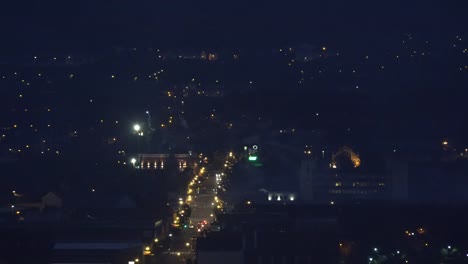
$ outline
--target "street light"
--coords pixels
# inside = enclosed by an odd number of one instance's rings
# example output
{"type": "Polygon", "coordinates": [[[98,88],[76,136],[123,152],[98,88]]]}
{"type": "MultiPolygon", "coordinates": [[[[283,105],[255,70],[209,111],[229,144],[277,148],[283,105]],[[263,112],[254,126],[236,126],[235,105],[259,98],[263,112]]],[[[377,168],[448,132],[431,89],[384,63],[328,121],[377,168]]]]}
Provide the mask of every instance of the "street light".
{"type": "Polygon", "coordinates": [[[132,164],[135,168],[135,164],[137,160],[135,159],[137,158],[132,158],[131,161],[132,164]]]}
{"type": "Polygon", "coordinates": [[[134,124],[133,127],[133,129],[138,136],[137,139],[137,150],[139,153],[140,149],[140,143],[139,136],[143,136],[143,131],[141,131],[141,126],[138,124],[134,124]]]}

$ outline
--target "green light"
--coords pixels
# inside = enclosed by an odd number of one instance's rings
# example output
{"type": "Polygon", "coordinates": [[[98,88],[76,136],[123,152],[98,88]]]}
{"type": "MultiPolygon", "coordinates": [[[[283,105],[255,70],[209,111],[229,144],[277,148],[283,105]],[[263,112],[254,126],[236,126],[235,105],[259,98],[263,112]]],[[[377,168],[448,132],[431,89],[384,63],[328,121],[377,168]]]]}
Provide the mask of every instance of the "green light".
{"type": "Polygon", "coordinates": [[[256,161],[257,160],[257,156],[249,156],[248,160],[251,161],[256,161]]]}

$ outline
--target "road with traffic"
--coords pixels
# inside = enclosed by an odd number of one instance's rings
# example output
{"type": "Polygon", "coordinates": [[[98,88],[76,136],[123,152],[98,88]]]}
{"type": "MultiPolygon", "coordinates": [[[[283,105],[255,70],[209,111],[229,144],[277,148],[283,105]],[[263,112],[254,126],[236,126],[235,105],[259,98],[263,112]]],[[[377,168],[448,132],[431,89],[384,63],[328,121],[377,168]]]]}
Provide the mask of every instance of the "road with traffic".
{"type": "Polygon", "coordinates": [[[187,194],[184,199],[186,204],[190,206],[191,210],[190,221],[186,228],[183,227],[178,230],[174,231],[170,234],[170,240],[171,238],[169,249],[158,254],[157,259],[157,263],[174,264],[190,263],[194,260],[195,254],[195,246],[196,238],[202,235],[203,230],[208,230],[210,227],[210,223],[214,218],[214,209],[218,206],[216,192],[217,181],[214,173],[206,171],[203,167],[197,175],[196,175],[187,188],[187,194]]]}

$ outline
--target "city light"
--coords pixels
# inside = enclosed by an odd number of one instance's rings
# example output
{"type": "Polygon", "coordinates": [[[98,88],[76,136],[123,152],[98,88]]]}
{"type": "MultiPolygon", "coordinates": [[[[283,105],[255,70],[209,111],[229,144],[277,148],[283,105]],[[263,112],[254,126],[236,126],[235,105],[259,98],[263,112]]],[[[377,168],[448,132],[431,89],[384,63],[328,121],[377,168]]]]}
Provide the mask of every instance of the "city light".
{"type": "Polygon", "coordinates": [[[135,132],[139,132],[141,128],[142,127],[138,124],[135,124],[133,127],[133,128],[135,132]]]}
{"type": "Polygon", "coordinates": [[[249,156],[248,159],[250,161],[256,161],[258,157],[256,156],[249,156]]]}

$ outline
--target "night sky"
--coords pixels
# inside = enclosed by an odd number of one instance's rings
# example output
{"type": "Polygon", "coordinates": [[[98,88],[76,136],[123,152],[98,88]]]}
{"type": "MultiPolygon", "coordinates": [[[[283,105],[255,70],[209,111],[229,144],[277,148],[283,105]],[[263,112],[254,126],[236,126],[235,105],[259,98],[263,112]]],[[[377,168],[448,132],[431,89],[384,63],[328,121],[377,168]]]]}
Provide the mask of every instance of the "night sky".
{"type": "Polygon", "coordinates": [[[106,1],[56,1],[25,0],[4,2],[0,11],[2,38],[3,53],[13,50],[59,48],[90,49],[112,45],[128,45],[143,46],[151,44],[175,46],[246,46],[284,44],[300,41],[329,42],[338,41],[362,43],[391,35],[417,31],[426,33],[436,36],[457,33],[466,26],[467,1],[271,1],[192,1],[188,0],[172,1],[130,1],[126,0],[106,1]]]}

